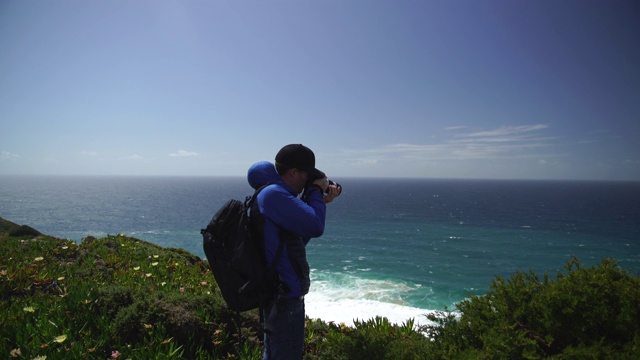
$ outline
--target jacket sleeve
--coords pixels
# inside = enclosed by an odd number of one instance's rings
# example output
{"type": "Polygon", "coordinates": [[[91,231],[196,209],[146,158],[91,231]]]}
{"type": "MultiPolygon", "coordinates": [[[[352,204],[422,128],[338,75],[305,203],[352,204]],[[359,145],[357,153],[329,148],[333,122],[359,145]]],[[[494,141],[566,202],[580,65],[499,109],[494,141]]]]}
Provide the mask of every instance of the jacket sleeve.
{"type": "Polygon", "coordinates": [[[306,203],[279,186],[274,186],[265,189],[262,194],[265,200],[260,202],[262,205],[261,211],[263,215],[280,227],[286,230],[304,238],[320,237],[324,231],[326,211],[326,205],[323,200],[320,191],[313,191],[310,195],[306,203]]]}

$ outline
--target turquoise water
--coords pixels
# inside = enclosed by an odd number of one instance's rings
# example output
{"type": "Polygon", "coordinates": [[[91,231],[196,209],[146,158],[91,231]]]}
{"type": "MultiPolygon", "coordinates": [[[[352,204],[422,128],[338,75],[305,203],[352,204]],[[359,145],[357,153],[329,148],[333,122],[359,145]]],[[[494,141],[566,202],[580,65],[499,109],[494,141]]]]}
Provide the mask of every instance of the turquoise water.
{"type": "MultiPolygon", "coordinates": [[[[325,234],[309,243],[308,255],[312,270],[312,288],[306,302],[308,316],[348,323],[353,319],[384,315],[397,322],[435,310],[450,308],[470,294],[485,294],[495,276],[509,277],[516,270],[557,273],[574,255],[587,265],[595,265],[604,257],[615,257],[622,267],[634,274],[640,273],[640,183],[548,182],[535,181],[407,180],[337,179],[344,187],[343,195],[330,204],[325,234]]],[[[203,257],[199,230],[229,197],[242,198],[252,191],[243,178],[167,177],[0,177],[0,216],[17,223],[30,225],[47,234],[78,240],[90,234],[96,236],[123,233],[165,246],[182,248],[203,257]]]]}

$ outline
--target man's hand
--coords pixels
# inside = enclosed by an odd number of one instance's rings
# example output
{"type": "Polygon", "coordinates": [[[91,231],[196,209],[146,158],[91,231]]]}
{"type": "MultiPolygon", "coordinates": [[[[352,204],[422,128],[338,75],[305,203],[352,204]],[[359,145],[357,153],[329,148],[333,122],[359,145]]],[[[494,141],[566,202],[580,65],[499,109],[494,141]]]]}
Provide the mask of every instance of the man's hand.
{"type": "Polygon", "coordinates": [[[329,182],[327,177],[323,177],[325,178],[318,179],[313,182],[313,185],[315,185],[319,186],[323,193],[326,193],[329,186],[329,182]]]}
{"type": "Polygon", "coordinates": [[[329,203],[335,198],[339,195],[339,190],[336,185],[331,185],[327,188],[326,193],[323,198],[325,203],[325,204],[329,203]]]}

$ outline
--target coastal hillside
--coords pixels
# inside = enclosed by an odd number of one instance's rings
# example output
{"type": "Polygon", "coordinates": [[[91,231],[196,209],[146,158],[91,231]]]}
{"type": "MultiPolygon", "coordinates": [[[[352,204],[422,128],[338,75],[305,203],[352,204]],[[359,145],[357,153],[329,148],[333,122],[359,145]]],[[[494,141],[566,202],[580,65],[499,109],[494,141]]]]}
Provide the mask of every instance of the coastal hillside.
{"type": "MultiPolygon", "coordinates": [[[[2,296],[1,310],[0,357],[35,358],[123,358],[146,359],[167,357],[172,358],[223,358],[240,355],[236,349],[237,326],[235,316],[226,309],[215,285],[215,281],[205,261],[181,249],[163,248],[141,240],[121,235],[111,235],[98,239],[88,236],[79,244],[74,241],[47,236],[28,226],[21,226],[0,218],[0,241],[2,249],[0,264],[0,292],[2,296]]],[[[258,349],[257,331],[258,319],[256,314],[248,312],[241,319],[248,348],[258,349]]]]}
{"type": "MultiPolygon", "coordinates": [[[[5,358],[38,359],[261,359],[261,332],[257,310],[238,314],[227,310],[206,261],[181,249],[160,247],[142,240],[122,235],[111,235],[101,238],[88,236],[79,243],[46,235],[26,225],[19,225],[0,218],[0,356],[5,358]]],[[[509,279],[495,278],[487,294],[468,298],[457,305],[456,313],[440,312],[429,316],[434,325],[416,327],[412,318],[401,324],[393,324],[383,317],[366,320],[356,320],[353,327],[316,320],[307,320],[304,359],[474,359],[478,358],[517,359],[598,359],[602,358],[637,359],[640,354],[640,280],[617,267],[615,260],[605,258],[598,267],[582,268],[578,259],[572,259],[556,277],[517,272],[509,279]]]]}

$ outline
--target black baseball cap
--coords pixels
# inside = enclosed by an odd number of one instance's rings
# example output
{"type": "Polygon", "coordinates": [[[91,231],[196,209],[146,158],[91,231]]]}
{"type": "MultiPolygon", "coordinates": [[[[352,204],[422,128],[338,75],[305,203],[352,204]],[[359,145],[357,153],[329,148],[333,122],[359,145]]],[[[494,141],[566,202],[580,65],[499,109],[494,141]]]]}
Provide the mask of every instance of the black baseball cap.
{"type": "Polygon", "coordinates": [[[312,150],[301,144],[290,144],[283,147],[277,154],[275,159],[276,163],[287,167],[288,168],[294,168],[311,173],[317,173],[320,171],[315,168],[315,156],[312,150]]]}

